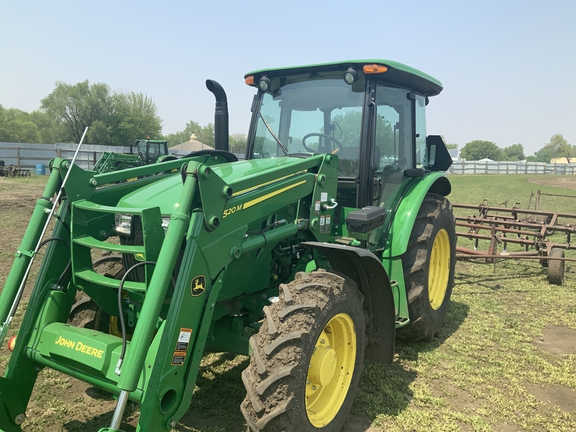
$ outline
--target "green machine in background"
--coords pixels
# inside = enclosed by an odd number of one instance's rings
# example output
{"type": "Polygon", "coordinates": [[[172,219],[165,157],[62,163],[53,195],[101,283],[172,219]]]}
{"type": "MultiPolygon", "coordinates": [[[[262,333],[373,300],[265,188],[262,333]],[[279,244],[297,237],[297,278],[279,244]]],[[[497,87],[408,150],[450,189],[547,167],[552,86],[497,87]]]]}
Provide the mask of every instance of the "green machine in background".
{"type": "Polygon", "coordinates": [[[96,162],[92,170],[99,174],[114,171],[167,161],[176,159],[174,155],[169,155],[168,150],[167,141],[163,140],[138,140],[133,144],[130,145],[130,153],[103,152],[102,156],[96,162]]]}
{"type": "Polygon", "coordinates": [[[0,382],[0,428],[10,432],[20,430],[37,374],[47,366],[119,396],[111,425],[100,431],[119,431],[127,400],[141,404],[138,431],[166,431],[175,425],[190,406],[201,359],[205,352],[230,352],[252,356],[242,378],[247,394],[240,408],[251,431],[336,431],[343,426],[357,391],[364,360],[391,363],[396,336],[412,340],[433,340],[446,318],[453,284],[456,239],[445,171],[452,163],[440,136],[426,136],[425,105],[443,89],[439,81],[406,65],[386,60],[358,60],[316,65],[260,70],[246,75],[246,84],[256,87],[245,161],[240,161],[228,151],[228,118],[226,94],[219,84],[210,80],[205,83],[216,99],[215,130],[216,150],[202,150],[182,159],[105,173],[83,170],[66,160],[56,159],[45,191],[38,203],[0,297],[1,340],[5,339],[31,258],[41,244],[45,249],[43,261],[14,344],[9,366],[0,382]],[[48,238],[42,239],[53,197],[58,193],[54,229],[48,238]],[[102,270],[102,262],[115,265],[118,271],[102,270]]]}

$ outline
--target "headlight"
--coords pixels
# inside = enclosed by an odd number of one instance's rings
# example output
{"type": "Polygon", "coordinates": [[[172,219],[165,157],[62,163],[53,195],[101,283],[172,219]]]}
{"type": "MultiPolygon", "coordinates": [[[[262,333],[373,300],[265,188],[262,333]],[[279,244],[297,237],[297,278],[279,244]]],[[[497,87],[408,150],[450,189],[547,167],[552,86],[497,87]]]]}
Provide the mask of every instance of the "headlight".
{"type": "Polygon", "coordinates": [[[163,216],[162,219],[162,223],[161,225],[164,230],[165,235],[166,234],[170,220],[170,216],[163,216]]]}
{"type": "Polygon", "coordinates": [[[115,214],[115,218],[116,232],[120,235],[125,235],[130,236],[132,233],[132,224],[133,216],[131,215],[119,214],[115,214]]]}

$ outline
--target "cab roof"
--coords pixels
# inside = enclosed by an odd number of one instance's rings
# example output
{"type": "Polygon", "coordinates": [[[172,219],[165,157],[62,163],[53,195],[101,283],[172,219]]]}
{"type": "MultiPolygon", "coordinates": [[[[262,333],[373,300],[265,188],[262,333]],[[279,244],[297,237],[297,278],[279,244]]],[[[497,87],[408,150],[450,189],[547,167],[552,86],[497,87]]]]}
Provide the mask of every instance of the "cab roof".
{"type": "Polygon", "coordinates": [[[376,64],[386,66],[388,70],[380,75],[384,81],[394,84],[407,87],[421,93],[426,96],[433,96],[437,95],[442,91],[443,87],[440,81],[429,75],[419,70],[395,61],[380,59],[366,59],[362,60],[351,60],[327,63],[266,69],[262,69],[247,73],[244,77],[254,76],[255,85],[261,77],[265,75],[269,77],[292,75],[325,71],[337,71],[341,70],[344,73],[350,66],[361,72],[364,65],[369,65],[376,64]]]}

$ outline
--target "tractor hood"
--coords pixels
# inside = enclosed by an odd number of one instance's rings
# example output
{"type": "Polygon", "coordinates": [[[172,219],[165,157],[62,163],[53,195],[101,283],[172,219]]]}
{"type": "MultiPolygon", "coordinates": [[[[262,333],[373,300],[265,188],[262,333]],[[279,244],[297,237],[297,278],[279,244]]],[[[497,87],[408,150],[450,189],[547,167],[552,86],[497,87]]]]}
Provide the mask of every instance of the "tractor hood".
{"type": "MultiPolygon", "coordinates": [[[[170,215],[179,205],[180,196],[183,188],[182,180],[180,175],[173,175],[168,178],[154,182],[124,196],[117,204],[119,207],[138,208],[146,208],[159,207],[162,215],[170,215]]],[[[244,180],[252,176],[261,176],[266,173],[291,164],[298,164],[303,159],[292,157],[279,157],[277,158],[266,158],[218,164],[211,167],[214,173],[223,179],[227,184],[231,185],[240,180],[244,180]]]]}

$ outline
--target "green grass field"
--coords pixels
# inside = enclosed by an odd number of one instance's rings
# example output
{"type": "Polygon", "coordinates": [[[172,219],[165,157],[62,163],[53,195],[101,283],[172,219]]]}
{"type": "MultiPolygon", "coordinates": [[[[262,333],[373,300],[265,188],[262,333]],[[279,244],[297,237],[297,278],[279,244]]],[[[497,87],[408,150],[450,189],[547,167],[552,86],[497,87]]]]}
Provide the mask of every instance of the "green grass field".
{"type": "MultiPolygon", "coordinates": [[[[537,261],[515,260],[488,264],[458,262],[456,277],[448,319],[438,339],[431,344],[414,344],[398,343],[396,359],[390,369],[369,364],[363,377],[361,391],[354,408],[356,415],[366,414],[376,430],[397,431],[522,431],[576,431],[576,314],[576,280],[574,263],[567,262],[565,283],[561,286],[548,285],[547,272],[537,261]]],[[[576,191],[529,183],[534,176],[450,176],[453,191],[449,198],[454,203],[478,204],[486,198],[495,207],[506,201],[509,208],[519,201],[525,209],[531,193],[539,189],[546,193],[576,195],[576,191]]],[[[576,198],[543,197],[542,205],[548,210],[576,213],[576,198]]],[[[473,212],[458,210],[463,215],[473,212]]],[[[554,177],[546,175],[548,183],[554,177]]]]}
{"type": "MultiPolygon", "coordinates": [[[[448,317],[438,339],[431,343],[397,343],[397,352],[392,365],[366,364],[358,395],[345,431],[576,431],[576,264],[567,261],[565,281],[562,286],[548,285],[546,269],[537,261],[515,260],[488,264],[458,262],[455,285],[448,317]]],[[[247,364],[247,357],[213,353],[203,360],[191,408],[175,430],[204,432],[245,431],[246,427],[238,406],[245,395],[240,375],[247,364]]],[[[50,371],[42,373],[24,431],[83,431],[105,426],[112,413],[93,408],[99,404],[82,394],[62,399],[61,393],[66,393],[75,380],[50,371]]],[[[479,204],[486,197],[493,206],[508,200],[508,207],[519,201],[526,207],[530,193],[539,189],[547,193],[576,195],[576,190],[531,183],[545,176],[450,176],[454,192],[448,197],[455,203],[479,204]]],[[[576,213],[576,199],[547,197],[543,202],[545,209],[576,213]]],[[[6,364],[7,352],[2,348],[0,364],[6,364]]],[[[137,415],[137,407],[129,407],[132,418],[137,415]]],[[[547,183],[553,183],[555,176],[546,176],[547,183]]],[[[0,197],[6,192],[0,188],[0,197]]]]}

